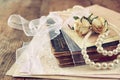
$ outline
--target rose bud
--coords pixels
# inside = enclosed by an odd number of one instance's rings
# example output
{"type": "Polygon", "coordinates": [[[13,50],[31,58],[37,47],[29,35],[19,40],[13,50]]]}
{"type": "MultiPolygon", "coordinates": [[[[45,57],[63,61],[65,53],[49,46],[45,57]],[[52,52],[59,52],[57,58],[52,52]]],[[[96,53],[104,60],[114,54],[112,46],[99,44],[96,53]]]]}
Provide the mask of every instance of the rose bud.
{"type": "Polygon", "coordinates": [[[103,18],[102,17],[98,17],[98,18],[93,19],[92,23],[92,27],[93,31],[95,31],[97,33],[102,33],[106,31],[107,31],[108,27],[107,21],[103,18]]]}
{"type": "Polygon", "coordinates": [[[79,27],[82,25],[80,21],[80,19],[76,19],[78,20],[75,20],[74,25],[74,30],[78,32],[79,31],[79,27]]]}
{"type": "Polygon", "coordinates": [[[90,29],[90,25],[91,26],[88,20],[84,18],[82,18],[81,21],[82,24],[79,29],[79,35],[84,35],[88,33],[90,29]]]}

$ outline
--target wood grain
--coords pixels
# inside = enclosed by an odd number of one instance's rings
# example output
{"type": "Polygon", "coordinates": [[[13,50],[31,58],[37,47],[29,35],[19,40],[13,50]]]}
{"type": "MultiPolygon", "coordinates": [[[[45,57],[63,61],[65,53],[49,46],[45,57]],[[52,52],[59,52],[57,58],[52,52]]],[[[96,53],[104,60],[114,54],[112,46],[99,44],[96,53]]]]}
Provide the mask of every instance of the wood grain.
{"type": "MultiPolygon", "coordinates": [[[[10,68],[15,61],[15,52],[17,48],[21,47],[23,42],[31,40],[31,37],[26,37],[22,31],[16,30],[11,28],[7,25],[7,21],[8,17],[12,14],[19,14],[29,20],[35,19],[38,18],[43,15],[46,15],[51,11],[63,10],[69,8],[73,7],[75,5],[81,5],[86,7],[94,4],[98,4],[100,5],[116,11],[119,12],[120,12],[120,0],[58,0],[60,1],[56,0],[0,0],[0,80],[14,80],[12,79],[19,80],[32,80],[34,79],[26,78],[13,78],[9,76],[5,76],[6,71],[10,68]]],[[[35,79],[33,80],[37,80],[39,79],[35,79]]]]}

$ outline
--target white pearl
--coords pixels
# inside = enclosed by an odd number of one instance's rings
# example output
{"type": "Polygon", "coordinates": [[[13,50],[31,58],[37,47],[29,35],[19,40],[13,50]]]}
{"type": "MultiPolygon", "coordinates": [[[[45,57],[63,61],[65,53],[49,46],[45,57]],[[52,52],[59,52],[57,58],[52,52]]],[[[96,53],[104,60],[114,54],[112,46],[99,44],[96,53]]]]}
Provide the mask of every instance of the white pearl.
{"type": "Polygon", "coordinates": [[[118,47],[115,49],[119,51],[117,52],[120,52],[120,47],[118,47]]]}
{"type": "Polygon", "coordinates": [[[102,46],[102,43],[100,42],[96,42],[95,44],[97,47],[102,46]]]}
{"type": "Polygon", "coordinates": [[[105,35],[105,37],[107,37],[109,33],[107,32],[103,35],[105,35]]]}
{"type": "Polygon", "coordinates": [[[112,51],[108,51],[108,56],[112,56],[113,54],[113,52],[112,51]]]}
{"type": "Polygon", "coordinates": [[[118,54],[118,50],[116,49],[114,49],[113,52],[114,55],[118,54]]]}
{"type": "Polygon", "coordinates": [[[89,59],[85,59],[85,62],[86,64],[90,64],[91,60],[89,59]]]}
{"type": "Polygon", "coordinates": [[[94,67],[95,66],[95,62],[90,62],[90,67],[94,67]]]}
{"type": "Polygon", "coordinates": [[[104,33],[101,37],[104,38],[105,38],[105,37],[104,33]]]}
{"type": "Polygon", "coordinates": [[[105,56],[109,54],[108,53],[105,49],[103,52],[104,57],[105,56]]]}
{"type": "Polygon", "coordinates": [[[83,47],[82,50],[86,50],[86,47],[83,47]]]}
{"type": "Polygon", "coordinates": [[[97,42],[103,42],[103,40],[104,39],[101,38],[97,39],[97,42]]]}
{"type": "Polygon", "coordinates": [[[87,51],[86,50],[82,50],[81,54],[83,55],[87,53],[87,51]]]}
{"type": "Polygon", "coordinates": [[[98,38],[101,38],[102,35],[99,35],[98,38]]]}
{"type": "Polygon", "coordinates": [[[96,63],[95,65],[95,69],[101,69],[101,64],[100,63],[96,63]]]}
{"type": "Polygon", "coordinates": [[[120,44],[118,44],[117,47],[120,47],[120,44]]]}
{"type": "Polygon", "coordinates": [[[98,47],[97,50],[99,53],[103,53],[103,48],[102,47],[98,47]]]}
{"type": "Polygon", "coordinates": [[[90,57],[86,54],[84,54],[83,57],[84,59],[88,58],[87,59],[90,57]]]}
{"type": "Polygon", "coordinates": [[[105,63],[101,63],[102,69],[107,69],[108,67],[107,63],[103,62],[105,63]]]}
{"type": "Polygon", "coordinates": [[[116,59],[112,62],[115,64],[119,64],[119,60],[117,59],[116,59]]]}
{"type": "Polygon", "coordinates": [[[101,39],[105,38],[105,35],[99,35],[99,40],[101,37],[101,39]]]}
{"type": "Polygon", "coordinates": [[[120,60],[120,55],[119,56],[118,54],[117,59],[120,60]]]}
{"type": "Polygon", "coordinates": [[[108,63],[108,69],[113,69],[114,68],[114,64],[112,63],[108,63]]]}

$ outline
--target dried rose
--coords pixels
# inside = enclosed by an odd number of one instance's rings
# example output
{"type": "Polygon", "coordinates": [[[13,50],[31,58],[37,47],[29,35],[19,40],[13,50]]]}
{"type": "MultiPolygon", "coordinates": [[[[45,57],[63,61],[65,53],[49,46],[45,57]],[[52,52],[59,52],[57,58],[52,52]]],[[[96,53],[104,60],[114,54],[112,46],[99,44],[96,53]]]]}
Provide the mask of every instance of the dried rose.
{"type": "Polygon", "coordinates": [[[104,18],[96,16],[95,16],[92,14],[88,17],[83,16],[80,20],[80,18],[76,16],[74,17],[75,21],[74,26],[74,30],[80,34],[78,35],[84,35],[88,33],[91,29],[95,32],[98,33],[102,33],[106,31],[107,31],[108,27],[108,23],[107,22],[104,18]]]}
{"type": "Polygon", "coordinates": [[[88,20],[84,18],[86,17],[84,17],[80,20],[79,18],[75,17],[74,16],[75,21],[74,26],[74,30],[80,34],[78,35],[84,35],[88,33],[89,31],[90,26],[91,26],[88,20]]]}
{"type": "Polygon", "coordinates": [[[82,18],[81,21],[82,24],[80,28],[79,29],[79,34],[83,35],[87,34],[90,30],[90,26],[91,26],[88,20],[84,18],[82,18]]]}
{"type": "Polygon", "coordinates": [[[103,18],[101,17],[97,17],[99,18],[93,19],[92,24],[92,29],[97,33],[102,33],[106,31],[107,31],[108,27],[107,21],[103,18]]]}
{"type": "Polygon", "coordinates": [[[75,20],[74,25],[74,30],[78,32],[81,25],[82,25],[80,21],[80,19],[76,19],[78,20],[75,20]]]}

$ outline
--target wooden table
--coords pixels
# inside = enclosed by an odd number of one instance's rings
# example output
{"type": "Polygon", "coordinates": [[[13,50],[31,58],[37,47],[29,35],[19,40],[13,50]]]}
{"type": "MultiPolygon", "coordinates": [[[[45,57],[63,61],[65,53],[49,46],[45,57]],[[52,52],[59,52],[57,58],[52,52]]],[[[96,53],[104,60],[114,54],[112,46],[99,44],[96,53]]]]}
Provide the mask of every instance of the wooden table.
{"type": "MultiPolygon", "coordinates": [[[[29,20],[35,19],[38,18],[43,15],[47,15],[50,11],[62,10],[73,7],[75,5],[89,6],[94,4],[98,4],[100,5],[116,11],[119,12],[120,12],[120,0],[59,0],[61,1],[55,0],[0,0],[0,80],[11,80],[15,79],[16,80],[33,80],[32,78],[14,78],[9,76],[5,76],[5,74],[7,71],[12,65],[15,61],[15,53],[16,49],[22,46],[23,41],[28,41],[32,39],[31,37],[26,37],[24,33],[21,31],[10,28],[7,24],[7,20],[10,15],[13,14],[19,14],[29,20]]],[[[38,80],[39,79],[34,79],[34,80],[38,80]]]]}

